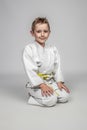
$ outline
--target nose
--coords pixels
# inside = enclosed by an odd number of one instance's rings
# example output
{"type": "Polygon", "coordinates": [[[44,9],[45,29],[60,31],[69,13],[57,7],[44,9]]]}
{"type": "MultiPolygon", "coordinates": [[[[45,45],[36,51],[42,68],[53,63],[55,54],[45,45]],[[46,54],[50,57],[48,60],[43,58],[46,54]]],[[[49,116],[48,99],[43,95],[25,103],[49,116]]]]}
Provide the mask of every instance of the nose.
{"type": "Polygon", "coordinates": [[[42,30],[41,35],[42,36],[44,36],[44,32],[42,30]]]}

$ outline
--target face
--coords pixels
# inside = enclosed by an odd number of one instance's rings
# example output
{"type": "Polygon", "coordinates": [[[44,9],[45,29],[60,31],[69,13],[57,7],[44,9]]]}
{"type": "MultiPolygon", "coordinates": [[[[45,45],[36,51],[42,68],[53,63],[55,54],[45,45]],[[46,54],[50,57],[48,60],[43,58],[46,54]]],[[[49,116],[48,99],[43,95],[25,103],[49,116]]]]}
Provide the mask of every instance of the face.
{"type": "Polygon", "coordinates": [[[50,31],[47,24],[46,23],[44,24],[39,23],[35,25],[34,33],[33,31],[32,34],[35,38],[35,42],[36,41],[40,44],[44,44],[47,39],[48,39],[50,32],[50,31]]]}

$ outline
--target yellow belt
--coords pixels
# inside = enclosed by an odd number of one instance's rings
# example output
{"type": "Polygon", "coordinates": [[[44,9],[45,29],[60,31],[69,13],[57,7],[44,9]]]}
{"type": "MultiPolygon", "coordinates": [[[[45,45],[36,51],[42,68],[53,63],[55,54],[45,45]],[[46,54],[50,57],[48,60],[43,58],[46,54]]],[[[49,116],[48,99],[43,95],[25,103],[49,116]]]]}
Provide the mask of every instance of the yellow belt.
{"type": "Polygon", "coordinates": [[[37,73],[38,75],[39,76],[45,80],[49,78],[52,78],[53,76],[53,74],[49,74],[37,73]]]}
{"type": "MultiPolygon", "coordinates": [[[[51,77],[53,77],[53,74],[49,74],[37,73],[38,75],[39,76],[45,80],[51,77]]],[[[57,96],[59,96],[59,94],[55,91],[54,91],[57,96]]],[[[53,87],[48,83],[46,84],[50,87],[53,87]]]]}

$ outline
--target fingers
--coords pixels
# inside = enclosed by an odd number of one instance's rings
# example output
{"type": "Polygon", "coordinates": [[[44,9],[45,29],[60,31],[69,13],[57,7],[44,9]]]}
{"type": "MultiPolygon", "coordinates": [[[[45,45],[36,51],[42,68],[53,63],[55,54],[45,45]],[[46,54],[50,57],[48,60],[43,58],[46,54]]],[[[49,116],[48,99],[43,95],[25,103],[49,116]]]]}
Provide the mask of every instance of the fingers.
{"type": "Polygon", "coordinates": [[[66,86],[65,84],[59,83],[58,84],[58,88],[62,91],[63,88],[67,93],[70,93],[70,91],[66,86]]]}
{"type": "Polygon", "coordinates": [[[49,87],[51,95],[52,94],[53,94],[54,91],[53,88],[49,87]]]}
{"type": "Polygon", "coordinates": [[[62,83],[62,87],[66,92],[70,93],[70,90],[63,84],[62,83]]]}
{"type": "Polygon", "coordinates": [[[42,92],[42,96],[47,96],[45,97],[50,96],[53,94],[53,89],[50,87],[45,88],[47,89],[40,91],[42,92]]]}

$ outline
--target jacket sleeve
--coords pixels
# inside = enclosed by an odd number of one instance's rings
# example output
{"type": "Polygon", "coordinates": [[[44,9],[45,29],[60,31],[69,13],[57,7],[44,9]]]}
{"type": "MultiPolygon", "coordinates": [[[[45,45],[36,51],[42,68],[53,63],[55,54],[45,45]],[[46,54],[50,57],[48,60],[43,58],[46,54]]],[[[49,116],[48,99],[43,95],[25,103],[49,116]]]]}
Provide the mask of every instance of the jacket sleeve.
{"type": "Polygon", "coordinates": [[[39,85],[44,82],[43,81],[37,74],[38,70],[38,69],[37,65],[34,61],[32,57],[32,48],[28,46],[26,46],[23,52],[23,59],[24,67],[29,79],[29,81],[31,85],[31,87],[34,87],[39,85]]]}
{"type": "Polygon", "coordinates": [[[64,80],[61,69],[60,56],[56,47],[54,47],[54,54],[55,58],[54,65],[54,78],[56,81],[57,82],[64,82],[64,80]]]}

